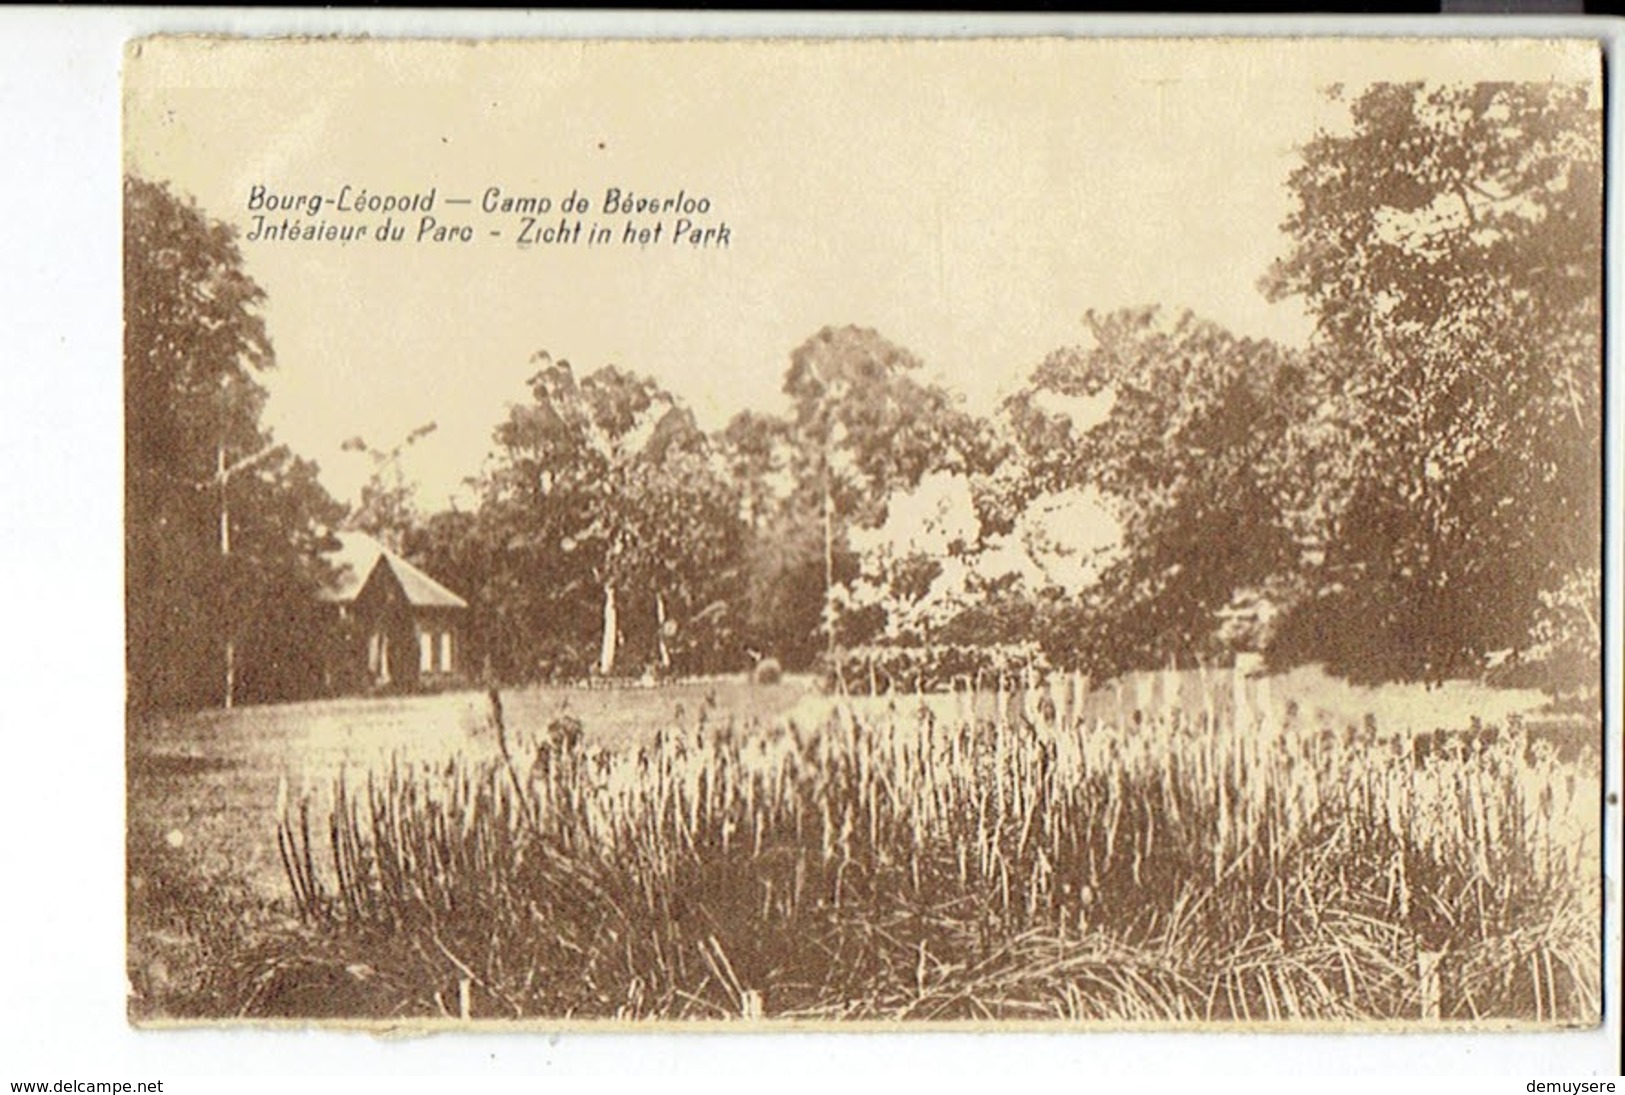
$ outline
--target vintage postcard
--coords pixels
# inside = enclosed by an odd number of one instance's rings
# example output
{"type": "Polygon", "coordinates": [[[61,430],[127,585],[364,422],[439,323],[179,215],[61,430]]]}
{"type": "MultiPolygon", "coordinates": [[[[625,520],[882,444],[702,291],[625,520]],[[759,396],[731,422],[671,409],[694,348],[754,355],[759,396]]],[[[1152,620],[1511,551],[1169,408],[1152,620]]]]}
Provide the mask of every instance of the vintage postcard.
{"type": "Polygon", "coordinates": [[[1596,41],[1338,39],[471,41],[154,37],[128,44],[123,81],[128,983],[131,1022],[877,1029],[994,1024],[1042,1029],[1324,1030],[1589,1028],[1602,1014],[1602,55],[1596,41]]]}

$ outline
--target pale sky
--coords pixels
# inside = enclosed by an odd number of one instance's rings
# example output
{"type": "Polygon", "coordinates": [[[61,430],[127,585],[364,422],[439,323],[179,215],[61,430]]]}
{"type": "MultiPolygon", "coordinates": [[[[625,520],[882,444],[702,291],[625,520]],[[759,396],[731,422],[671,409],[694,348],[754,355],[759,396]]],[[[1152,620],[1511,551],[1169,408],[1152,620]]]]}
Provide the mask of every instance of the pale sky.
{"type": "MultiPolygon", "coordinates": [[[[1596,46],[1497,41],[1362,41],[1304,40],[545,44],[149,43],[126,64],[126,164],[195,198],[209,215],[251,230],[250,191],[335,196],[345,184],[375,193],[437,191],[436,218],[476,228],[473,244],[240,242],[248,272],[269,294],[264,312],[277,355],[266,422],[298,452],[320,462],[328,488],[349,499],[369,467],[338,447],[355,434],[386,448],[428,420],[439,424],[407,464],[431,510],[478,468],[507,403],[522,400],[536,351],[570,360],[581,373],[611,362],[661,380],[714,428],[743,407],[775,409],[791,349],[825,325],[869,325],[916,354],[974,410],[988,410],[1052,350],[1081,340],[1083,312],[1152,303],[1191,309],[1240,333],[1302,343],[1309,328],[1296,304],[1268,304],[1256,284],[1287,243],[1277,228],[1290,209],[1285,183],[1300,144],[1345,115],[1317,89],[1387,79],[1595,79],[1596,46]],[[626,217],[600,215],[605,190],[706,197],[730,235],[727,249],[515,246],[519,217],[482,214],[477,204],[489,188],[557,199],[575,189],[595,204],[585,219],[622,231],[626,217]]],[[[316,220],[369,226],[382,218],[323,209],[316,220]]]]}

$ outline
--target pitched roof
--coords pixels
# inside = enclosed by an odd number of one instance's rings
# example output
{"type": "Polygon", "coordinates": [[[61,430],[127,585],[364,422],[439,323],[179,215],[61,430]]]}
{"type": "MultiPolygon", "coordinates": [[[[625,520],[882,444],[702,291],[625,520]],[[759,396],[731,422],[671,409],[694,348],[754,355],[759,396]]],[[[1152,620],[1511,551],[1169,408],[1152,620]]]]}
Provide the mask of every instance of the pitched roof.
{"type": "Polygon", "coordinates": [[[467,602],[404,559],[390,551],[371,535],[356,531],[342,531],[334,534],[340,545],[338,549],[326,555],[326,560],[338,570],[332,583],[319,593],[320,599],[335,603],[349,603],[358,596],[376,567],[382,563],[390,568],[399,582],[410,604],[421,607],[467,608],[467,602]]]}

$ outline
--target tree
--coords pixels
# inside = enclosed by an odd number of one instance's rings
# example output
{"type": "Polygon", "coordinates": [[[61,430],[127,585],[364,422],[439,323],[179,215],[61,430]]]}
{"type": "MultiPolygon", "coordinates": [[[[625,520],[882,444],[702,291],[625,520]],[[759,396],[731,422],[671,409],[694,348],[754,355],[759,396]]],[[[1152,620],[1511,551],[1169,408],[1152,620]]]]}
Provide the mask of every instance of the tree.
{"type": "Polygon", "coordinates": [[[415,486],[406,479],[401,460],[408,449],[436,430],[438,424],[430,422],[411,430],[402,441],[387,450],[374,448],[358,435],[343,443],[342,451],[367,454],[372,464],[372,473],[362,486],[359,501],[348,518],[354,526],[374,536],[393,550],[402,551],[407,540],[423,519],[417,508],[415,486]]]}
{"type": "MultiPolygon", "coordinates": [[[[542,353],[530,384],[532,401],[514,406],[496,432],[497,458],[486,483],[482,518],[498,528],[508,572],[494,594],[510,611],[510,635],[533,646],[541,636],[580,621],[584,602],[593,597],[599,606],[597,672],[608,675],[616,670],[623,629],[622,610],[628,599],[647,604],[649,646],[660,664],[671,665],[670,639],[708,608],[715,589],[726,581],[737,552],[738,504],[707,463],[706,442],[689,411],[652,381],[609,365],[577,381],[569,363],[542,353]]],[[[693,649],[697,635],[684,640],[693,649]]]]}
{"type": "MultiPolygon", "coordinates": [[[[826,599],[826,565],[823,526],[816,499],[797,478],[807,465],[800,452],[794,426],[788,418],[755,410],[738,412],[711,441],[720,472],[730,480],[738,497],[744,537],[741,552],[742,579],[728,597],[728,613],[734,624],[738,650],[759,658],[770,656],[797,671],[811,667],[823,645],[823,622],[826,599]]],[[[854,559],[838,542],[834,544],[833,571],[839,581],[850,580],[856,571],[854,559]]]]}
{"type": "Polygon", "coordinates": [[[726,475],[733,481],[740,495],[741,517],[752,532],[759,532],[780,512],[790,496],[795,455],[791,424],[786,418],[753,410],[745,410],[736,414],[713,440],[712,446],[726,475]]]}
{"type": "Polygon", "coordinates": [[[1288,182],[1297,206],[1283,227],[1293,244],[1264,282],[1274,298],[1301,297],[1318,322],[1315,360],[1342,410],[1343,467],[1328,479],[1328,544],[1319,600],[1295,627],[1306,646],[1325,639],[1341,668],[1368,676],[1439,677],[1478,668],[1487,652],[1526,648],[1544,612],[1561,590],[1586,587],[1599,562],[1601,499],[1601,115],[1590,89],[1557,84],[1395,85],[1375,85],[1351,103],[1349,132],[1316,136],[1288,182]]]}
{"type": "Polygon", "coordinates": [[[651,444],[633,465],[626,481],[627,546],[623,569],[628,584],[654,603],[654,660],[662,672],[727,668],[737,660],[737,614],[731,609],[745,536],[737,489],[713,471],[703,438],[686,409],[675,422],[681,427],[681,439],[674,435],[662,453],[651,444]]]}
{"type": "Polygon", "coordinates": [[[134,707],[231,703],[240,691],[262,695],[297,687],[307,665],[290,624],[310,607],[310,595],[323,575],[316,551],[327,523],[337,519],[338,509],[317,482],[315,465],[294,457],[258,424],[266,396],[255,375],[273,366],[274,358],[259,310],[265,294],[244,272],[233,228],[212,219],[162,185],[128,175],[124,182],[126,611],[128,634],[129,703],[134,707]],[[253,648],[249,679],[237,681],[237,649],[242,640],[253,648]]]}
{"type": "Polygon", "coordinates": [[[798,487],[791,503],[803,514],[815,514],[823,537],[823,628],[827,653],[837,668],[839,591],[846,587],[837,570],[849,526],[875,527],[884,519],[891,492],[916,486],[929,470],[971,473],[990,469],[992,449],[982,423],[959,408],[945,389],[918,381],[919,359],[871,329],[850,327],[823,329],[794,350],[783,388],[793,403],[791,426],[795,455],[793,474],[798,487]]]}
{"type": "Polygon", "coordinates": [[[1220,613],[1240,594],[1294,574],[1315,543],[1316,400],[1311,375],[1300,356],[1266,340],[1240,338],[1187,312],[1166,323],[1154,307],[1085,316],[1093,343],[1052,353],[1034,374],[1030,389],[1015,397],[1012,416],[1045,488],[1088,485],[1098,489],[1121,528],[1121,546],[1089,594],[1074,655],[1094,672],[1114,672],[1217,653],[1220,613]],[[1066,397],[1109,398],[1109,408],[1098,420],[1079,428],[1064,416],[1043,410],[1036,395],[1047,392],[1066,397]]]}

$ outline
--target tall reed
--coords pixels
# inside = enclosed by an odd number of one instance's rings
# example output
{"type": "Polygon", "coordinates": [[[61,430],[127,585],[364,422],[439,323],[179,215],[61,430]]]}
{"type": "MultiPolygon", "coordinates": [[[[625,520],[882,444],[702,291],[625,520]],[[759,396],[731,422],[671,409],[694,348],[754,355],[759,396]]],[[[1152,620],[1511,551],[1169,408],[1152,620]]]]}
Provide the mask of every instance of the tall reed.
{"type": "Polygon", "coordinates": [[[1336,734],[1308,731],[1240,706],[1208,701],[1194,716],[1171,708],[1112,721],[1083,717],[1076,703],[996,704],[993,717],[943,717],[923,701],[867,710],[838,705],[823,722],[764,727],[676,718],[640,750],[596,752],[557,732],[515,742],[495,757],[431,767],[395,760],[386,771],[336,785],[325,833],[311,832],[308,803],[287,803],[278,836],[296,905],[314,932],[394,969],[389,985],[415,983],[399,1011],[453,1014],[452,1000],[476,1017],[777,1017],[888,1019],[1033,1018],[1119,1021],[1467,1019],[1592,1020],[1600,1007],[1598,781],[1511,728],[1444,737],[1425,751],[1367,728],[1336,734]]]}

